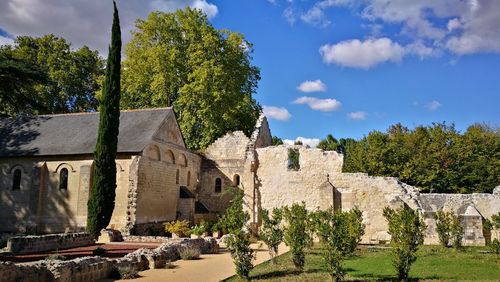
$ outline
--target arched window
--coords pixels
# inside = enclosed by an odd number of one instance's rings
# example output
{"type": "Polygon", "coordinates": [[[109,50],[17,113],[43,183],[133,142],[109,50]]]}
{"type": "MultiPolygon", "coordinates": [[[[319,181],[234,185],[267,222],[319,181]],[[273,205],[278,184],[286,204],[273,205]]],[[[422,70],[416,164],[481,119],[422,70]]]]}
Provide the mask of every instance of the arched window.
{"type": "Polygon", "coordinates": [[[191,175],[190,171],[188,171],[187,176],[187,186],[190,186],[190,181],[191,175]]]}
{"type": "Polygon", "coordinates": [[[60,172],[59,185],[59,189],[63,190],[67,190],[68,188],[68,169],[66,168],[62,168],[60,172]]]}
{"type": "Polygon", "coordinates": [[[21,176],[22,174],[20,169],[16,169],[13,174],[13,181],[12,190],[20,190],[21,182],[21,176]]]}
{"type": "Polygon", "coordinates": [[[240,176],[237,174],[235,174],[233,178],[233,185],[235,186],[239,186],[240,184],[240,176]]]}
{"type": "Polygon", "coordinates": [[[186,167],[187,165],[187,159],[185,155],[184,154],[180,154],[178,164],[181,166],[186,167]]]}
{"type": "Polygon", "coordinates": [[[222,182],[220,178],[216,178],[215,183],[215,191],[216,193],[220,193],[221,191],[222,186],[222,182]]]}
{"type": "Polygon", "coordinates": [[[164,161],[171,164],[175,164],[175,158],[173,152],[170,150],[166,150],[166,152],[164,154],[163,161],[164,161]]]}
{"type": "Polygon", "coordinates": [[[180,174],[179,176],[180,172],[179,169],[177,169],[176,174],[176,184],[179,184],[179,178],[180,174]]]}

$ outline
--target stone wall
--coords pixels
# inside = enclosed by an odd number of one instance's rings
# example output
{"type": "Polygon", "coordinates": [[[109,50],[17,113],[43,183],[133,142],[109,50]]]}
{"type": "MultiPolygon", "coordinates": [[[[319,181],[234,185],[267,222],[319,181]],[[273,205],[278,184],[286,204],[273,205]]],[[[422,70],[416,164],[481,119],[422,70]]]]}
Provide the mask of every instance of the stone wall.
{"type": "Polygon", "coordinates": [[[32,253],[43,252],[45,251],[62,249],[85,246],[94,244],[93,238],[87,233],[68,233],[66,234],[55,234],[36,236],[18,236],[9,238],[7,245],[7,251],[11,252],[15,254],[32,253]]]}
{"type": "MultiPolygon", "coordinates": [[[[87,204],[92,175],[92,156],[53,156],[49,157],[7,158],[2,159],[0,163],[0,223],[0,231],[7,232],[41,232],[48,233],[83,230],[86,224],[87,210],[87,204]],[[22,172],[20,190],[12,190],[13,172],[19,168],[22,172]],[[62,169],[68,169],[68,184],[67,189],[60,189],[60,174],[62,169]]],[[[127,201],[127,192],[129,180],[129,168],[131,161],[131,156],[126,154],[117,155],[117,183],[115,212],[112,218],[112,224],[124,224],[127,201]]]]}
{"type": "Polygon", "coordinates": [[[34,262],[24,263],[0,262],[0,282],[22,281],[29,282],[40,282],[59,281],[63,282],[78,281],[95,281],[107,278],[120,267],[131,267],[139,271],[145,270],[151,268],[164,268],[166,261],[174,261],[180,258],[179,251],[183,248],[198,248],[202,254],[218,252],[218,246],[216,240],[212,238],[206,238],[204,239],[184,239],[163,244],[155,249],[139,249],[121,258],[113,259],[101,257],[84,257],[66,261],[58,260],[45,260],[34,262]]]}

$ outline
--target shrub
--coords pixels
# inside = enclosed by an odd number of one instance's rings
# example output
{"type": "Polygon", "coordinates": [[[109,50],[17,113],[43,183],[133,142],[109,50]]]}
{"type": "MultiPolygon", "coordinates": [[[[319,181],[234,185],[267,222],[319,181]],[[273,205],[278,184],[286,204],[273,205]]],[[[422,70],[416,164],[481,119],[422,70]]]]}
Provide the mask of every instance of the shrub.
{"type": "Polygon", "coordinates": [[[440,210],[435,213],[434,218],[436,221],[436,230],[438,234],[439,240],[442,246],[447,247],[449,247],[449,243],[451,236],[451,224],[452,220],[451,213],[442,211],[443,210],[440,210]]]}
{"type": "Polygon", "coordinates": [[[457,249],[461,247],[464,233],[464,231],[458,216],[452,214],[451,217],[450,235],[451,237],[453,247],[457,248],[457,249]]]}
{"type": "Polygon", "coordinates": [[[307,231],[308,219],[308,213],[305,207],[305,203],[303,202],[300,204],[295,203],[290,207],[287,206],[283,208],[283,215],[287,223],[284,229],[284,238],[285,242],[290,248],[294,265],[298,270],[302,271],[305,263],[305,259],[304,248],[309,245],[312,240],[310,235],[307,231]]]}
{"type": "Polygon", "coordinates": [[[51,254],[44,259],[48,260],[66,260],[66,257],[57,253],[53,253],[55,254],[51,254]]]}
{"type": "Polygon", "coordinates": [[[190,233],[195,235],[200,236],[206,231],[206,227],[202,224],[198,225],[195,225],[195,226],[191,228],[190,233]]]}
{"type": "Polygon", "coordinates": [[[192,260],[197,259],[199,258],[201,253],[199,249],[194,247],[184,247],[179,250],[179,254],[182,260],[192,260]]]}
{"type": "Polygon", "coordinates": [[[98,248],[95,248],[92,252],[93,255],[100,256],[105,255],[107,252],[107,250],[101,247],[96,247],[98,248]]]}
{"type": "Polygon", "coordinates": [[[243,199],[244,195],[243,191],[238,188],[235,188],[237,192],[223,216],[219,222],[224,229],[232,236],[228,236],[226,241],[227,247],[231,254],[235,267],[236,272],[239,277],[248,280],[250,270],[254,267],[252,262],[254,258],[253,254],[254,252],[250,247],[250,234],[245,229],[245,224],[251,216],[243,210],[243,199]]]}
{"type": "Polygon", "coordinates": [[[416,261],[416,253],[419,245],[423,244],[425,229],[426,231],[426,226],[423,220],[419,215],[418,212],[411,209],[405,205],[404,208],[395,210],[386,207],[383,212],[384,216],[388,222],[389,228],[389,233],[391,236],[391,244],[394,257],[393,263],[397,271],[399,280],[407,281],[411,265],[411,264],[416,261]]]}
{"type": "Polygon", "coordinates": [[[333,207],[325,211],[318,211],[312,214],[313,221],[315,222],[315,232],[320,238],[324,248],[323,257],[327,265],[327,269],[333,280],[337,281],[341,281],[345,274],[345,270],[343,266],[343,262],[347,256],[351,255],[355,251],[358,244],[364,231],[364,226],[362,223],[362,214],[360,210],[356,208],[348,212],[334,211],[333,207]]]}
{"type": "Polygon", "coordinates": [[[132,265],[127,265],[129,266],[120,266],[116,268],[117,275],[115,272],[112,276],[114,276],[116,279],[116,276],[121,279],[133,279],[139,277],[138,271],[137,271],[136,267],[132,265]]]}
{"type": "Polygon", "coordinates": [[[267,245],[271,259],[271,263],[275,263],[275,259],[278,253],[278,248],[279,244],[283,241],[283,232],[280,226],[282,219],[282,214],[280,209],[274,208],[272,213],[272,217],[267,210],[261,210],[262,220],[262,226],[259,234],[262,241],[267,245]]]}
{"type": "Polygon", "coordinates": [[[497,255],[497,256],[500,255],[500,240],[496,239],[493,239],[489,246],[491,251],[497,255]]]}
{"type": "Polygon", "coordinates": [[[232,234],[235,236],[229,236],[227,239],[227,245],[234,263],[236,272],[239,277],[248,280],[250,271],[253,267],[254,253],[253,249],[250,246],[250,233],[243,231],[241,231],[236,234],[232,234]]]}
{"type": "Polygon", "coordinates": [[[176,220],[177,221],[168,222],[164,224],[165,226],[165,231],[174,234],[178,235],[179,237],[183,237],[189,235],[190,233],[189,222],[185,220],[180,221],[176,220]]]}

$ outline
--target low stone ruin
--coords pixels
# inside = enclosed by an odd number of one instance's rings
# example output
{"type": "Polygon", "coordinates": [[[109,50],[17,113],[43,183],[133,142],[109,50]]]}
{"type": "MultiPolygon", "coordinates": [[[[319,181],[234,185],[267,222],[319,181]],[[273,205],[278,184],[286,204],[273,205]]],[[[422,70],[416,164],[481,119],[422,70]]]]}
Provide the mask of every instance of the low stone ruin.
{"type": "Polygon", "coordinates": [[[139,271],[145,270],[151,268],[163,268],[168,261],[174,261],[180,258],[179,250],[187,247],[198,248],[202,254],[213,253],[218,253],[218,244],[214,238],[208,237],[200,239],[185,239],[174,242],[170,242],[163,244],[155,249],[141,248],[121,258],[114,259],[96,256],[78,258],[66,261],[60,260],[43,260],[35,262],[24,263],[0,262],[0,282],[20,281],[27,282],[40,282],[59,281],[63,282],[84,281],[94,281],[108,277],[120,267],[132,267],[139,271]]]}
{"type": "Polygon", "coordinates": [[[20,254],[42,252],[52,250],[70,248],[92,245],[94,241],[91,235],[87,233],[82,232],[80,233],[68,233],[54,234],[35,236],[18,236],[9,238],[6,250],[14,254],[20,254]]]}

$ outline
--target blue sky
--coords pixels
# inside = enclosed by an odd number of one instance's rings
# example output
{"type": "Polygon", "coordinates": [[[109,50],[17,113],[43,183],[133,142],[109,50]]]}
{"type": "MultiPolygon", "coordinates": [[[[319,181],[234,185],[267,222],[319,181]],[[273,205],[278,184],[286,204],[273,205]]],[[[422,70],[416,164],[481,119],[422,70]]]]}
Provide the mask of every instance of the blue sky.
{"type": "MultiPolygon", "coordinates": [[[[132,29],[134,18],[145,16],[154,9],[169,11],[188,6],[200,8],[208,15],[214,26],[240,32],[254,45],[253,63],[260,67],[262,76],[256,98],[263,105],[270,120],[272,134],[287,139],[294,139],[300,136],[313,143],[331,133],[336,137],[361,137],[372,130],[386,130],[389,125],[399,122],[411,127],[445,121],[463,131],[473,122],[485,122],[495,126],[500,125],[500,0],[444,0],[440,1],[380,0],[263,0],[213,1],[199,0],[169,1],[165,0],[143,1],[126,0],[119,2],[124,34],[132,29]]],[[[106,1],[90,1],[76,0],[63,4],[55,0],[6,0],[0,7],[0,43],[9,43],[9,37],[22,34],[39,36],[48,33],[54,33],[71,41],[75,47],[86,44],[95,49],[105,50],[107,33],[96,34],[97,24],[108,24],[110,12],[106,1]],[[60,22],[70,16],[76,24],[61,26],[60,22]]]]}

